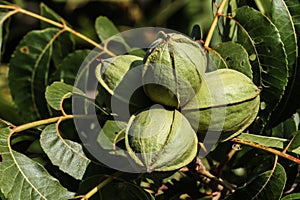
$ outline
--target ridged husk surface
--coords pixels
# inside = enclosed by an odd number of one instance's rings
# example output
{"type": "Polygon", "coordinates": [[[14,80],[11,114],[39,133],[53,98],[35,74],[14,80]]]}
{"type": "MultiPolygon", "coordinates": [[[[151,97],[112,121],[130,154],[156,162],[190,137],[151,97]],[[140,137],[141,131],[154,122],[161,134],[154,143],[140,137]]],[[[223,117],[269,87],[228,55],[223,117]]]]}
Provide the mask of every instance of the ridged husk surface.
{"type": "Polygon", "coordinates": [[[161,104],[167,106],[178,108],[186,104],[197,92],[200,88],[202,80],[202,76],[205,71],[207,63],[206,53],[199,43],[181,34],[174,33],[166,34],[162,32],[158,37],[158,38],[150,47],[144,59],[145,67],[144,65],[143,76],[144,91],[153,101],[161,104]]]}
{"type": "Polygon", "coordinates": [[[186,118],[177,110],[167,110],[163,108],[151,108],[140,113],[136,116],[132,116],[127,127],[125,139],[126,148],[136,164],[140,165],[146,172],[159,171],[170,171],[178,169],[190,163],[195,157],[197,153],[197,146],[198,142],[196,134],[186,118]]]}
{"type": "Polygon", "coordinates": [[[260,95],[259,97],[260,90],[257,86],[253,84],[252,80],[243,74],[235,70],[227,69],[221,69],[211,72],[205,74],[202,86],[196,96],[186,105],[182,111],[191,124],[193,128],[197,130],[198,134],[204,134],[208,132],[222,132],[222,137],[223,139],[240,133],[254,121],[258,112],[260,104],[260,95]]]}

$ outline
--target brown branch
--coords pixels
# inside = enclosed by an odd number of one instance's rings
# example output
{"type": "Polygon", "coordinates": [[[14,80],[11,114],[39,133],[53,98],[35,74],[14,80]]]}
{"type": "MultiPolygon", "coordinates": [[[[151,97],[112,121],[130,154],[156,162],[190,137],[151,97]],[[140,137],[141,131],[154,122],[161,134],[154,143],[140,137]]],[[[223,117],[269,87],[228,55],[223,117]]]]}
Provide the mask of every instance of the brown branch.
{"type": "Polygon", "coordinates": [[[230,141],[237,143],[242,144],[256,148],[260,149],[265,151],[282,157],[292,161],[300,165],[300,160],[297,158],[285,153],[285,151],[282,152],[272,148],[256,143],[247,140],[237,139],[239,138],[234,138],[230,141]]]}

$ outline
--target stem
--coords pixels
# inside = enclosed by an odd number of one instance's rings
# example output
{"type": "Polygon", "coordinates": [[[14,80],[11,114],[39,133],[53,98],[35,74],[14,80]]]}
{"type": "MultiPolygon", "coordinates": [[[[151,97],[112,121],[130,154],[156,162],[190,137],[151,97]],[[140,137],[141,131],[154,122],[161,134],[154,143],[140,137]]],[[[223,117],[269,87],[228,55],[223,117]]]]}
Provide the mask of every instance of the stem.
{"type": "Polygon", "coordinates": [[[67,116],[56,117],[42,120],[32,122],[18,126],[13,127],[13,128],[9,134],[7,138],[7,145],[11,156],[14,161],[14,163],[18,163],[15,158],[11,144],[11,138],[15,133],[19,132],[32,128],[42,125],[43,125],[56,122],[59,120],[64,120],[71,119],[75,116],[71,115],[67,115],[67,116]]]}
{"type": "Polygon", "coordinates": [[[16,11],[16,12],[12,14],[19,13],[21,13],[27,15],[45,22],[57,27],[60,28],[64,29],[72,34],[85,41],[105,52],[109,55],[111,56],[115,56],[115,54],[110,51],[106,48],[105,48],[96,42],[94,41],[82,34],[67,26],[64,22],[60,23],[57,22],[47,18],[40,15],[24,9],[16,5],[0,5],[0,8],[7,9],[12,9],[16,11]]]}
{"type": "MultiPolygon", "coordinates": [[[[12,132],[15,133],[19,132],[32,128],[42,125],[53,123],[58,121],[61,120],[61,121],[74,118],[74,116],[72,115],[67,115],[63,116],[57,117],[46,119],[41,120],[32,122],[18,126],[14,127],[12,132]]],[[[12,135],[11,133],[10,135],[12,135]]]]}
{"type": "MultiPolygon", "coordinates": [[[[72,29],[65,24],[63,23],[59,23],[50,19],[44,17],[35,13],[31,12],[21,8],[15,8],[21,13],[27,15],[40,20],[48,23],[59,28],[63,28],[67,31],[86,41],[96,47],[100,46],[99,45],[99,44],[72,29]]],[[[99,48],[102,50],[100,47],[99,48]]]]}
{"type": "Polygon", "coordinates": [[[5,9],[10,9],[14,10],[19,6],[13,5],[0,5],[0,8],[5,9]]]}
{"type": "Polygon", "coordinates": [[[208,171],[206,169],[199,157],[197,157],[194,164],[195,164],[195,168],[191,170],[194,171],[199,175],[201,175],[221,185],[227,189],[232,193],[235,192],[235,188],[230,184],[226,182],[221,180],[212,174],[208,171]]]}
{"type": "Polygon", "coordinates": [[[249,141],[236,138],[231,139],[232,142],[243,144],[249,146],[263,150],[268,152],[282,157],[292,161],[300,165],[300,161],[299,159],[292,156],[283,152],[270,148],[266,146],[262,145],[249,141]]]}
{"type": "Polygon", "coordinates": [[[234,155],[240,148],[240,144],[233,144],[232,148],[228,154],[227,154],[225,159],[220,163],[217,169],[217,173],[219,174],[224,167],[231,159],[234,155]]]}
{"type": "Polygon", "coordinates": [[[3,24],[5,20],[17,13],[19,12],[16,10],[14,10],[9,12],[0,20],[0,24],[3,24]]]}
{"type": "Polygon", "coordinates": [[[90,198],[95,194],[102,188],[113,181],[113,180],[123,174],[121,173],[123,172],[118,171],[120,172],[117,172],[107,178],[94,188],[81,198],[81,200],[86,200],[90,198]]]}
{"type": "Polygon", "coordinates": [[[60,23],[54,21],[50,19],[44,17],[35,13],[28,11],[22,8],[16,6],[16,8],[14,9],[19,10],[17,11],[23,14],[27,15],[40,20],[48,23],[55,26],[60,28],[64,28],[64,25],[60,23]]]}
{"type": "Polygon", "coordinates": [[[219,16],[222,15],[222,12],[224,8],[227,1],[228,0],[222,0],[222,1],[215,15],[212,23],[207,36],[205,41],[204,48],[208,49],[209,47],[210,42],[212,38],[215,28],[216,28],[219,16]]]}

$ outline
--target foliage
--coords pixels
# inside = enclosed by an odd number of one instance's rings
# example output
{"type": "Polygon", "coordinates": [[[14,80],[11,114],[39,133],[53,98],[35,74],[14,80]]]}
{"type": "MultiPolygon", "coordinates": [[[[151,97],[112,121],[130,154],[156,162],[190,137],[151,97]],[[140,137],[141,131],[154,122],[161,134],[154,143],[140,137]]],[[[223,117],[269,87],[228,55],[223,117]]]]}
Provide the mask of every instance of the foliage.
{"type": "MultiPolygon", "coordinates": [[[[258,199],[283,200],[300,198],[299,169],[300,142],[298,109],[300,108],[300,71],[298,45],[300,34],[300,2],[296,0],[257,0],[253,1],[237,0],[220,0],[212,4],[210,0],[192,1],[177,1],[162,1],[150,21],[145,13],[135,7],[137,3],[129,3],[141,17],[134,19],[136,23],[131,28],[149,25],[164,25],[169,28],[178,27],[179,31],[188,30],[191,23],[199,23],[201,32],[196,31],[198,42],[202,43],[208,56],[207,72],[223,68],[228,68],[239,71],[251,79],[260,89],[261,105],[255,121],[242,133],[225,141],[219,141],[204,158],[196,158],[180,170],[173,166],[162,172],[140,173],[130,173],[115,169],[99,161],[90,147],[81,140],[83,134],[76,131],[76,117],[86,119],[89,124],[88,128],[95,131],[92,142],[98,147],[96,154],[108,159],[113,158],[120,161],[122,167],[134,165],[126,150],[126,130],[130,123],[129,119],[114,120],[115,114],[110,105],[110,91],[106,91],[107,85],[98,85],[96,93],[88,93],[76,84],[78,71],[81,77],[96,77],[93,70],[79,71],[82,65],[94,66],[99,63],[99,55],[107,58],[116,56],[123,49],[136,56],[144,57],[146,49],[137,49],[121,37],[115,37],[125,26],[115,26],[113,17],[100,16],[95,19],[93,34],[82,34],[46,5],[40,3],[40,15],[4,1],[0,1],[0,47],[3,64],[9,66],[9,73],[6,66],[0,66],[0,199],[6,200],[31,199],[179,199],[258,199]],[[14,15],[33,18],[39,20],[40,26],[26,32],[20,40],[15,36],[16,46],[10,43],[14,28],[10,20],[14,15]],[[72,103],[78,100],[84,102],[82,111],[84,114],[92,112],[96,113],[100,130],[87,114],[78,116],[72,112],[72,103]],[[186,22],[166,19],[178,11],[190,20],[186,22]],[[195,8],[204,9],[196,12],[195,8]],[[99,50],[94,54],[94,48],[99,50]]],[[[176,157],[177,147],[186,145],[185,140],[179,141],[178,146],[168,146],[168,154],[171,158],[176,157]]],[[[89,2],[82,1],[74,5],[79,7],[89,2]]],[[[184,162],[185,158],[179,158],[173,162],[184,162]]],[[[24,4],[23,0],[14,3],[24,4]]],[[[204,147],[200,142],[199,149],[204,147]]]]}

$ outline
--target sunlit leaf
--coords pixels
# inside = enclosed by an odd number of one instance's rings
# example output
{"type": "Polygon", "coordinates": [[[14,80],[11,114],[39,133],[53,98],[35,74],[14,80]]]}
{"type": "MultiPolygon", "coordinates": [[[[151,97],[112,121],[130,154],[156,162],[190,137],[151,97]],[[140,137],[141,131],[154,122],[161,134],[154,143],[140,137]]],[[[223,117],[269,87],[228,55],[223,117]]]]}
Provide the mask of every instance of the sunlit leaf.
{"type": "Polygon", "coordinates": [[[257,135],[245,133],[240,134],[237,138],[240,139],[250,141],[268,147],[272,147],[282,149],[286,148],[286,146],[290,143],[291,143],[288,149],[287,150],[288,152],[292,152],[298,154],[300,154],[300,145],[299,147],[300,141],[300,135],[298,130],[297,132],[297,128],[293,122],[291,118],[290,120],[286,120],[285,122],[280,124],[272,130],[272,137],[260,135],[257,135]],[[283,136],[287,136],[283,138],[282,139],[283,136]],[[278,134],[281,133],[281,135],[278,134]],[[279,131],[281,130],[282,132],[279,131]],[[277,137],[276,136],[277,133],[277,137]]]}
{"type": "Polygon", "coordinates": [[[85,96],[83,92],[80,90],[76,88],[75,88],[71,85],[66,84],[62,82],[55,82],[49,86],[47,86],[45,94],[45,99],[46,97],[47,102],[50,106],[56,110],[60,110],[60,105],[62,101],[63,100],[71,97],[73,95],[71,94],[76,94],[80,95],[85,96]]]}
{"type": "Polygon", "coordinates": [[[53,28],[49,28],[42,30],[38,30],[28,33],[16,48],[10,60],[9,81],[12,96],[18,108],[18,109],[25,121],[32,121],[39,118],[48,116],[49,111],[44,94],[48,82],[49,64],[51,59],[53,42],[59,35],[59,29],[53,28]]]}
{"type": "Polygon", "coordinates": [[[273,147],[282,149],[285,147],[285,143],[289,140],[286,139],[274,137],[263,136],[261,135],[257,135],[242,133],[236,138],[249,141],[262,145],[269,147],[273,147]]]}
{"type": "Polygon", "coordinates": [[[249,182],[245,185],[241,187],[240,187],[231,195],[226,198],[226,200],[234,200],[238,199],[249,200],[255,200],[259,199],[270,200],[280,199],[281,196],[285,185],[286,178],[286,174],[284,169],[279,163],[275,163],[275,165],[273,169],[260,174],[254,179],[249,182]]]}
{"type": "Polygon", "coordinates": [[[231,42],[223,42],[225,43],[220,43],[212,48],[214,50],[209,52],[211,57],[215,63],[216,65],[209,65],[208,67],[208,71],[213,71],[214,69],[215,71],[214,66],[218,69],[223,68],[228,68],[236,70],[241,72],[247,76],[252,79],[252,72],[247,51],[240,44],[231,42]]]}
{"type": "Polygon", "coordinates": [[[99,38],[103,42],[113,36],[119,33],[118,29],[116,27],[111,20],[104,16],[101,16],[97,18],[95,22],[95,28],[99,38]]]}
{"type": "Polygon", "coordinates": [[[288,195],[287,195],[280,199],[281,200],[296,200],[300,199],[300,193],[293,193],[288,195]]]}
{"type": "Polygon", "coordinates": [[[42,132],[40,142],[42,148],[48,156],[53,164],[59,167],[59,169],[77,179],[81,179],[83,176],[87,167],[90,162],[90,160],[86,157],[80,144],[63,138],[57,133],[55,124],[51,124],[46,127],[42,132]]]}
{"type": "Polygon", "coordinates": [[[262,129],[268,122],[272,111],[276,108],[284,93],[288,78],[287,56],[284,47],[283,43],[278,30],[274,24],[266,17],[254,9],[244,6],[236,10],[236,16],[233,18],[238,21],[239,27],[237,40],[248,52],[253,72],[253,79],[256,84],[263,87],[261,94],[261,101],[264,102],[265,106],[259,113],[261,125],[257,129],[262,129]]]}
{"type": "Polygon", "coordinates": [[[13,150],[11,151],[8,146],[7,141],[8,134],[11,132],[11,128],[7,127],[0,126],[0,151],[2,155],[2,161],[0,164],[0,172],[1,176],[0,181],[0,185],[1,191],[5,197],[9,200],[21,200],[28,199],[26,200],[64,199],[68,199],[74,197],[74,193],[68,191],[60,185],[59,181],[51,176],[49,174],[42,165],[39,164],[22,154],[13,150]]]}
{"type": "Polygon", "coordinates": [[[96,19],[95,23],[95,27],[97,34],[100,39],[102,43],[107,43],[107,46],[108,50],[109,50],[117,55],[124,54],[124,52],[128,52],[132,51],[122,36],[119,32],[117,28],[113,23],[113,22],[106,17],[104,16],[100,16],[96,19]]]}

